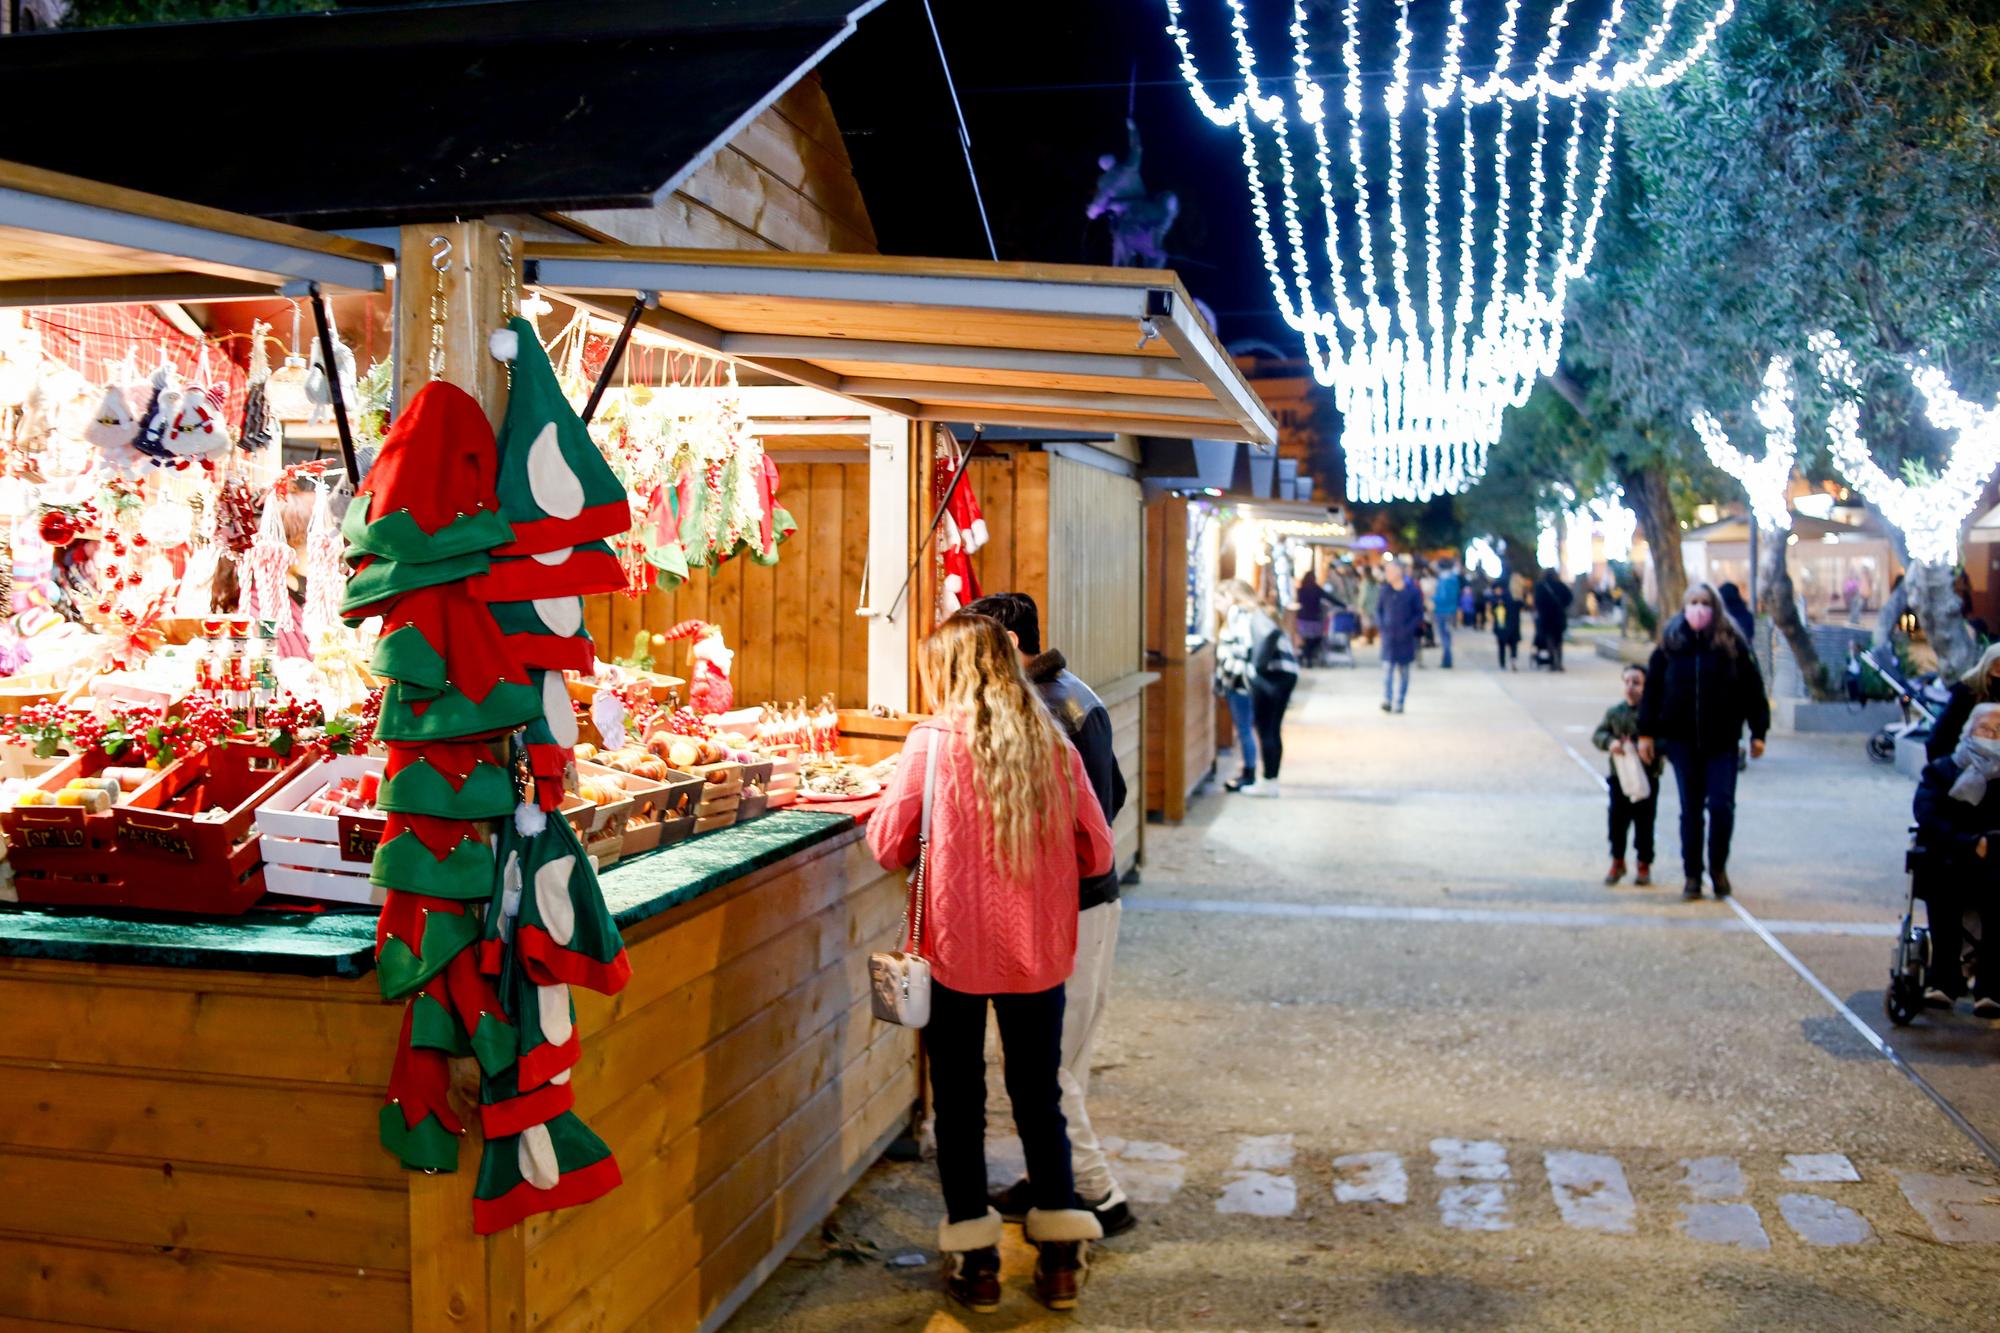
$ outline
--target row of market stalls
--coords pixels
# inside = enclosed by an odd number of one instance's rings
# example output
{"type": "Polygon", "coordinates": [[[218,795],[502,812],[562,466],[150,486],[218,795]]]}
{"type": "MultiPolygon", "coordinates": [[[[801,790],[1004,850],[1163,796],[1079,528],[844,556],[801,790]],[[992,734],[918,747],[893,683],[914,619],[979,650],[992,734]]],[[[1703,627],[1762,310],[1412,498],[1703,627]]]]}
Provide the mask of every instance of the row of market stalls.
{"type": "MultiPolygon", "coordinates": [[[[896,936],[905,886],[873,865],[860,836],[869,768],[893,757],[920,701],[915,648],[936,619],[983,589],[1034,594],[1053,642],[1110,703],[1127,773],[1148,773],[1147,732],[1206,730],[1206,686],[1161,701],[1149,646],[1189,637],[1186,501],[1144,502],[1145,438],[1272,442],[1273,423],[1171,273],[614,242],[616,231],[675,240],[704,181],[773,164],[790,206],[858,246],[865,225],[813,67],[873,6],[792,5],[733,26],[597,6],[586,25],[647,74],[729,59],[718,133],[685,156],[641,163],[652,208],[514,177],[501,209],[439,199],[387,141],[370,148],[400,190],[337,235],[22,164],[0,163],[0,322],[19,311],[13,365],[94,339],[60,368],[76,417],[51,418],[23,453],[29,394],[10,406],[5,521],[12,543],[17,729],[50,754],[11,747],[13,905],[0,909],[0,1171],[16,1213],[0,1242],[0,1286],[18,1323],[262,1329],[280,1307],[352,1328],[716,1328],[910,1122],[922,1085],[913,1035],[869,1018],[865,956],[896,936]],[[146,440],[162,384],[220,435],[127,458],[113,443],[146,440]],[[283,652],[287,572],[304,576],[303,654],[283,652]],[[372,751],[337,726],[340,682],[359,683],[372,751]],[[232,559],[247,583],[236,608],[194,605],[232,559]],[[302,854],[320,821],[319,866],[288,882],[271,857],[302,854]],[[102,735],[137,718],[160,730],[109,756],[102,735]],[[22,572],[47,548],[49,602],[32,605],[22,572]],[[105,339],[145,340],[135,365],[98,355],[105,339]],[[507,712],[517,660],[531,717],[507,712]],[[341,520],[351,468],[371,493],[341,520]],[[248,431],[261,402],[286,441],[248,431]],[[507,648],[475,652],[488,612],[507,648]],[[289,509],[311,533],[284,550],[289,509]],[[745,81],[746,46],[773,62],[745,81]],[[324,722],[292,703],[322,692],[324,722]]],[[[559,70],[565,6],[496,5],[512,53],[559,70]]],[[[211,50],[306,39],[259,23],[205,34],[211,50]]],[[[1137,803],[1117,821],[1121,865],[1143,853],[1137,803]]],[[[338,47],[348,16],[311,20],[338,47]]],[[[397,33],[366,14],[369,43],[397,33]]]]}

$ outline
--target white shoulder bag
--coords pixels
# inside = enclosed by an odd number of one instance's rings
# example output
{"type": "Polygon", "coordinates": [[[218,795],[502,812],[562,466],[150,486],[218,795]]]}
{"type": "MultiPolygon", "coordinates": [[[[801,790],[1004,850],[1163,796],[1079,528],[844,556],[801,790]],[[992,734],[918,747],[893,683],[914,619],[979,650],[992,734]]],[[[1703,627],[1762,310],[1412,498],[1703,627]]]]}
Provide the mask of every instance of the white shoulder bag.
{"type": "Polygon", "coordinates": [[[932,735],[927,750],[917,860],[909,880],[909,896],[903,921],[902,947],[896,952],[876,952],[870,955],[871,1007],[875,1017],[885,1022],[918,1029],[927,1025],[931,1010],[931,964],[921,956],[924,901],[927,885],[928,850],[939,752],[943,746],[942,737],[932,735]]]}

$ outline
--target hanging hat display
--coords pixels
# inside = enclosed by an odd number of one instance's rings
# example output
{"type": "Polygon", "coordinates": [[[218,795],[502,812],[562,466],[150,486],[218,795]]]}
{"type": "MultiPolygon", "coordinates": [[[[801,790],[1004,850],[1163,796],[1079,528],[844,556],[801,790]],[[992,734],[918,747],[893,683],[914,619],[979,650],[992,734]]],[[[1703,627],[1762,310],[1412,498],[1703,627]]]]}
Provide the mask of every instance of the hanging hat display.
{"type": "Polygon", "coordinates": [[[386,812],[418,813],[446,819],[472,820],[502,818],[511,814],[516,803],[512,779],[504,767],[493,761],[490,748],[481,742],[433,743],[420,747],[390,746],[376,805],[386,812]]]}
{"type": "Polygon", "coordinates": [[[139,427],[124,386],[114,381],[106,386],[103,396],[82,433],[85,440],[100,451],[119,456],[120,461],[129,456],[132,443],[139,427]]]}
{"type": "Polygon", "coordinates": [[[502,1231],[528,1216],[589,1202],[617,1187],[623,1179],[608,1147],[573,1113],[564,1113],[546,1124],[533,1126],[519,1135],[488,1140],[474,1193],[474,1230],[483,1235],[502,1231]]]}
{"type": "Polygon", "coordinates": [[[592,640],[584,628],[583,600],[579,595],[512,602],[491,603],[492,616],[505,641],[505,652],[526,668],[554,671],[574,670],[589,675],[595,668],[595,655],[592,640]]]}
{"type": "Polygon", "coordinates": [[[231,443],[223,421],[224,395],[219,388],[195,386],[186,390],[181,396],[177,411],[162,440],[162,444],[168,453],[181,458],[210,456],[227,450],[231,443]]]}
{"type": "Polygon", "coordinates": [[[495,441],[483,410],[470,394],[445,381],[431,381],[413,396],[389,431],[341,526],[351,557],[366,555],[414,563],[434,562],[491,550],[508,542],[513,534],[499,511],[495,490],[495,441]]]}
{"type": "Polygon", "coordinates": [[[631,526],[627,490],[615,475],[563,393],[545,352],[527,322],[517,316],[509,323],[519,340],[506,413],[499,434],[500,505],[513,530],[513,541],[495,553],[510,557],[547,553],[615,537],[631,526]]]}
{"type": "Polygon", "coordinates": [[[614,551],[607,541],[597,540],[576,548],[564,548],[521,559],[493,559],[490,571],[471,580],[468,590],[485,601],[505,602],[569,596],[580,596],[621,591],[626,585],[626,574],[614,551]]]}

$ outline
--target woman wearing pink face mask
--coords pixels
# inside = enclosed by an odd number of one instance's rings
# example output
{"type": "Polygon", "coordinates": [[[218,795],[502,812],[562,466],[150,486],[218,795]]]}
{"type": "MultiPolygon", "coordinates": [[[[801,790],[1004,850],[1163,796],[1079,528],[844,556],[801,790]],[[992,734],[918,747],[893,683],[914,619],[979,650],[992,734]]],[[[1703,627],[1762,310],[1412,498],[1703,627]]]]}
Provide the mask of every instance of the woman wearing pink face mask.
{"type": "Polygon", "coordinates": [[[1726,867],[1734,821],[1737,750],[1745,725],[1750,730],[1750,756],[1761,758],[1770,721],[1769,704],[1755,659],[1713,588],[1704,582],[1688,590],[1683,611],[1668,621],[1652,657],[1639,712],[1639,751],[1644,762],[1651,763],[1658,748],[1673,764],[1678,788],[1685,900],[1698,900],[1702,894],[1705,812],[1707,867],[1717,900],[1732,893],[1726,867]]]}

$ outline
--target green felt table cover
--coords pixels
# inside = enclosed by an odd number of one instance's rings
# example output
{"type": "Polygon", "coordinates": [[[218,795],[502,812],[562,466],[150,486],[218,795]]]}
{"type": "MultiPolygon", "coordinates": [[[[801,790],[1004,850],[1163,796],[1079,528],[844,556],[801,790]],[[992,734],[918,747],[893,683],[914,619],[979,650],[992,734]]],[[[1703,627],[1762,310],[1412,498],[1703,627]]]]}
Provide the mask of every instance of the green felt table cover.
{"type": "MultiPolygon", "coordinates": [[[[259,910],[227,919],[102,914],[0,903],[0,957],[356,978],[373,971],[376,915],[373,910],[259,910]]],[[[600,876],[607,905],[620,929],[631,927],[784,860],[853,826],[852,816],[807,810],[782,810],[756,820],[621,861],[600,876]]]]}

